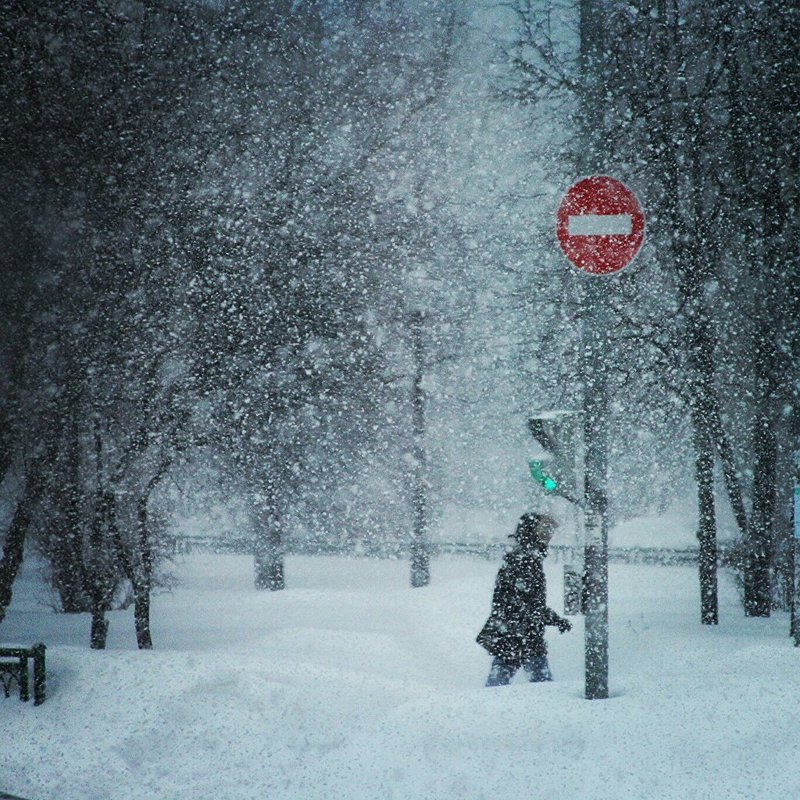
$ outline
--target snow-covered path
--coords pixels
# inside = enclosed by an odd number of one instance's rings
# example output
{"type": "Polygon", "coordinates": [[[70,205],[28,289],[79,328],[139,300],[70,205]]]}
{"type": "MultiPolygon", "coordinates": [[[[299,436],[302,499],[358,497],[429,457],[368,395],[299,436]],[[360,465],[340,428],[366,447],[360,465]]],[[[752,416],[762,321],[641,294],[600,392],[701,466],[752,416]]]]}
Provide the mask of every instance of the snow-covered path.
{"type": "MultiPolygon", "coordinates": [[[[39,603],[41,593],[30,570],[21,578],[8,618],[0,627],[0,642],[48,643],[48,700],[40,707],[0,698],[5,733],[0,755],[0,790],[39,800],[118,800],[147,797],[181,800],[392,798],[477,800],[481,798],[672,798],[792,800],[800,796],[800,650],[792,647],[785,613],[764,621],[744,619],[731,581],[721,580],[721,624],[712,630],[699,625],[696,570],[685,567],[610,566],[610,700],[583,700],[583,626],[579,617],[570,634],[548,633],[554,683],[530,685],[520,675],[509,688],[484,689],[488,658],[473,640],[488,611],[496,563],[455,557],[434,562],[431,587],[408,589],[408,565],[402,562],[305,557],[287,559],[287,591],[269,594],[251,589],[251,558],[195,554],[180,562],[181,587],[154,600],[154,652],[136,652],[130,611],[112,613],[109,651],[88,651],[88,617],[54,615],[39,603]]],[[[550,604],[561,611],[560,564],[548,564],[550,604]]]]}

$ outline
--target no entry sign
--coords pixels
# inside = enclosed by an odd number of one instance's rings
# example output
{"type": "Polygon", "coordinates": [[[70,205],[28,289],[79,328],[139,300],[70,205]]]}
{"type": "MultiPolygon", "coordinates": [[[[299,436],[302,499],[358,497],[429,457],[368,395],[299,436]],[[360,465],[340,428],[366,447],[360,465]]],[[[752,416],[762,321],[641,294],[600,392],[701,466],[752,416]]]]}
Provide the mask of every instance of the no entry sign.
{"type": "Polygon", "coordinates": [[[631,261],[641,246],[644,236],[644,215],[636,197],[624,184],[612,177],[602,175],[588,177],[574,184],[567,192],[557,212],[556,229],[557,237],[562,250],[573,265],[591,274],[604,275],[619,271],[631,261]]]}

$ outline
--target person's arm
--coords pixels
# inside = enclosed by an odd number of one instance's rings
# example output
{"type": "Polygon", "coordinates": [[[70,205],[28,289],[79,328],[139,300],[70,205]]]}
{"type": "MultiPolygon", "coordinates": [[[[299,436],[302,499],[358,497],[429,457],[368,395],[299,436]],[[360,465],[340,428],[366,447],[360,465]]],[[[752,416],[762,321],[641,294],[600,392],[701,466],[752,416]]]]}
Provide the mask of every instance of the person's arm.
{"type": "Polygon", "coordinates": [[[554,626],[558,627],[559,631],[562,633],[571,630],[572,625],[568,620],[562,617],[549,607],[545,607],[545,625],[554,626]]]}

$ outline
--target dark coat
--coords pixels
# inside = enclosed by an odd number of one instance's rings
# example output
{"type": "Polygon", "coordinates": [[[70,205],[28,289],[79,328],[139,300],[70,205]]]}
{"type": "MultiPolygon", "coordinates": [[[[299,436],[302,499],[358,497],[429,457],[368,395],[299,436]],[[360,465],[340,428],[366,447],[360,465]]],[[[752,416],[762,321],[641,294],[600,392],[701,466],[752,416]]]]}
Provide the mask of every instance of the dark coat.
{"type": "Polygon", "coordinates": [[[558,625],[564,622],[560,616],[546,605],[546,581],[542,562],[547,549],[534,545],[516,547],[506,554],[496,579],[492,602],[491,614],[477,638],[478,643],[492,655],[498,657],[507,664],[518,668],[532,658],[547,655],[547,648],[544,635],[545,625],[558,625]]]}

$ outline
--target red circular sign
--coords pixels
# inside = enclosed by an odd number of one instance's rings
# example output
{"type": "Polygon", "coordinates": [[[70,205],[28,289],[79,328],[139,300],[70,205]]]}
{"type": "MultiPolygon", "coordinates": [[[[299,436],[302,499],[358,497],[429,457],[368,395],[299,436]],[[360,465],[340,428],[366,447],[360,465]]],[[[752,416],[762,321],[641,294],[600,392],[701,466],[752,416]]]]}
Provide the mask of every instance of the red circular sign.
{"type": "Polygon", "coordinates": [[[557,212],[556,233],[561,249],[573,265],[591,274],[604,275],[616,272],[627,266],[639,250],[644,238],[644,215],[640,205],[634,194],[621,182],[609,176],[602,175],[588,177],[574,184],[567,192],[557,212]]]}

